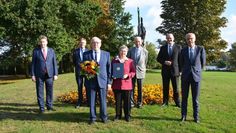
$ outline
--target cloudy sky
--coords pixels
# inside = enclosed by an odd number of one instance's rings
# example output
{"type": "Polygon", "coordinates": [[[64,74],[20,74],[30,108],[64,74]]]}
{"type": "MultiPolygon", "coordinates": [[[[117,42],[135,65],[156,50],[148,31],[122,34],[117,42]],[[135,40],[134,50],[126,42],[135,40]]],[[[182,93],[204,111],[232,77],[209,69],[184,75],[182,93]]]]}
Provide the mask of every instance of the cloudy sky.
{"type": "MultiPolygon", "coordinates": [[[[137,7],[139,7],[140,11],[140,16],[143,17],[144,25],[146,29],[146,41],[152,42],[155,44],[157,44],[156,40],[160,38],[161,39],[165,39],[165,37],[157,32],[155,30],[156,27],[160,26],[162,20],[159,15],[161,14],[161,3],[160,5],[161,0],[127,0],[125,4],[125,10],[126,12],[130,12],[132,15],[132,20],[131,22],[134,27],[134,32],[137,33],[137,7]]],[[[227,3],[225,11],[222,15],[228,19],[227,27],[221,29],[221,37],[225,40],[230,44],[231,44],[236,41],[236,8],[233,6],[236,5],[236,1],[234,0],[227,0],[227,3]]],[[[228,49],[231,48],[229,44],[228,49]]]]}

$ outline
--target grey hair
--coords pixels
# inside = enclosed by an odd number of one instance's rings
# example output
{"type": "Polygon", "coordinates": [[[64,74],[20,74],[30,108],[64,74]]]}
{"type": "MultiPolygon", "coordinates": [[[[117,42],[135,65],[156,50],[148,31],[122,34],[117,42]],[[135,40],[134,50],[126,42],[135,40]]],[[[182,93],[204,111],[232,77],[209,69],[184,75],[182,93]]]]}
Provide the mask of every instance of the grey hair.
{"type": "Polygon", "coordinates": [[[125,45],[123,45],[119,47],[119,51],[122,51],[120,50],[126,49],[128,52],[128,47],[125,45]]]}
{"type": "Polygon", "coordinates": [[[196,37],[197,36],[193,33],[187,33],[185,37],[187,40],[188,36],[193,35],[195,39],[196,37]]]}
{"type": "Polygon", "coordinates": [[[46,38],[48,37],[44,35],[40,35],[39,38],[39,40],[44,39],[49,40],[46,38]]]}
{"type": "Polygon", "coordinates": [[[91,45],[93,41],[96,40],[98,40],[101,44],[101,39],[97,37],[93,37],[91,40],[91,45]]]}

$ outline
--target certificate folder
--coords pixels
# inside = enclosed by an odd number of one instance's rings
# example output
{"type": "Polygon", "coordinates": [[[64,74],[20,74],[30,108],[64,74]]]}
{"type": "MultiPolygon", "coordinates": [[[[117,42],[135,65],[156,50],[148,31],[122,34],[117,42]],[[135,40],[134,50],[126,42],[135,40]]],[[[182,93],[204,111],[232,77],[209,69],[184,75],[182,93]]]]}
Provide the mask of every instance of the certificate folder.
{"type": "Polygon", "coordinates": [[[124,72],[124,64],[122,63],[114,63],[113,66],[113,71],[112,76],[115,78],[123,78],[124,72]]]}

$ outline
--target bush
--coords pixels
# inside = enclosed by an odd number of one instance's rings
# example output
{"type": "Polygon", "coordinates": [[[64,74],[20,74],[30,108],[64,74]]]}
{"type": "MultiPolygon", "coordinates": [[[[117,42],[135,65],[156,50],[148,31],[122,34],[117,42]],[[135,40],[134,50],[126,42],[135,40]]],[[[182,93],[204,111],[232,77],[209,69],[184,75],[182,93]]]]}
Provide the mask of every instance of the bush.
{"type": "MultiPolygon", "coordinates": [[[[159,84],[148,84],[143,86],[143,103],[144,105],[151,104],[161,104],[162,102],[163,95],[162,88],[159,84]]],[[[78,96],[78,92],[76,91],[70,91],[70,92],[63,94],[57,97],[58,101],[68,103],[76,104],[77,102],[78,96]]],[[[107,97],[108,106],[109,105],[113,105],[115,104],[115,100],[114,95],[112,90],[108,90],[107,97]]],[[[173,92],[171,88],[169,94],[170,100],[173,100],[173,92]]],[[[86,96],[85,91],[83,91],[83,101],[87,101],[85,100],[86,96]]],[[[134,96],[136,101],[137,98],[137,91],[136,91],[134,96]]],[[[138,88],[134,89],[137,90],[137,89],[138,88]]]]}

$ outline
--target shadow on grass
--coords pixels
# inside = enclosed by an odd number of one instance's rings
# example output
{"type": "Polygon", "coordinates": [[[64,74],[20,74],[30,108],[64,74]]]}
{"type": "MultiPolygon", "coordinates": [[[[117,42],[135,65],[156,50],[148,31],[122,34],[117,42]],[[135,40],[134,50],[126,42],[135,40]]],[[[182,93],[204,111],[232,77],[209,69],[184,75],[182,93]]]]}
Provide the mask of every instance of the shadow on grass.
{"type": "Polygon", "coordinates": [[[12,84],[16,82],[10,81],[1,81],[0,79],[0,85],[12,84]]]}
{"type": "MultiPolygon", "coordinates": [[[[30,104],[12,103],[0,103],[0,121],[6,119],[20,120],[39,121],[48,121],[67,122],[76,122],[80,123],[80,122],[84,123],[88,123],[89,115],[89,111],[88,113],[86,112],[63,112],[57,111],[51,112],[45,111],[45,113],[39,115],[38,106],[37,104],[30,104]]],[[[55,104],[55,106],[60,107],[65,107],[66,105],[59,104],[55,104]]],[[[70,106],[72,105],[68,105],[66,106],[70,106]]]]}
{"type": "Polygon", "coordinates": [[[147,69],[148,70],[145,72],[149,73],[161,73],[161,71],[160,70],[152,69],[147,69]]]}
{"type": "Polygon", "coordinates": [[[139,119],[144,120],[159,121],[180,121],[180,119],[171,117],[161,116],[162,117],[154,116],[132,116],[132,119],[139,119]]]}

